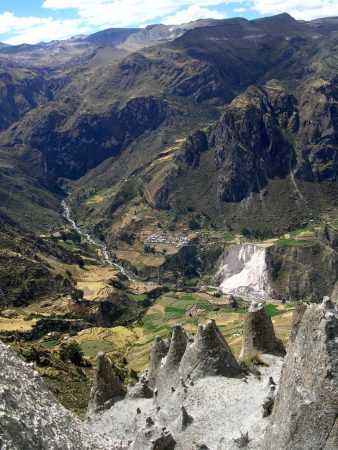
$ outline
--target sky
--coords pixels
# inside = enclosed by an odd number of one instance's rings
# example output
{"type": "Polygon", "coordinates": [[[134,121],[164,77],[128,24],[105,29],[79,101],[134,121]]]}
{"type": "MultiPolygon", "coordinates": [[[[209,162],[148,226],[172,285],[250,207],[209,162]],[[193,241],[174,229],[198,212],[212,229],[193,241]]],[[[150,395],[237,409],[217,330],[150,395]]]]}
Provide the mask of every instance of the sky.
{"type": "Polygon", "coordinates": [[[74,0],[0,0],[0,42],[14,45],[23,43],[34,44],[39,42],[65,39],[82,34],[88,34],[108,28],[130,27],[137,28],[155,23],[176,24],[184,23],[203,18],[213,18],[220,19],[240,16],[249,19],[286,12],[298,19],[310,20],[321,17],[338,16],[338,0],[248,0],[244,1],[222,0],[74,0]]]}

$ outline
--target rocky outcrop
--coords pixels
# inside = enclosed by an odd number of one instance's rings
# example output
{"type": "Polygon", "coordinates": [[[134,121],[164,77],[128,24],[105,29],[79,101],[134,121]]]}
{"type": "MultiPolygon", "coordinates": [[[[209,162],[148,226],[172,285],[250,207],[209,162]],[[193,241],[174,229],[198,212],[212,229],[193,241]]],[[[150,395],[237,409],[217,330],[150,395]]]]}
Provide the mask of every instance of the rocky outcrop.
{"type": "Polygon", "coordinates": [[[29,365],[19,360],[9,348],[0,342],[0,444],[1,449],[54,450],[78,450],[79,448],[89,450],[96,449],[121,448],[110,439],[102,436],[88,424],[83,424],[57,402],[53,396],[48,390],[37,372],[29,365]]]}
{"type": "Polygon", "coordinates": [[[110,360],[102,351],[97,356],[94,383],[90,395],[90,401],[88,407],[88,415],[101,412],[110,408],[116,400],[125,397],[126,392],[121,382],[115,373],[110,360]]]}
{"type": "Polygon", "coordinates": [[[181,325],[174,325],[170,346],[159,337],[155,338],[149,364],[149,368],[136,385],[128,390],[128,397],[135,398],[154,398],[166,396],[171,391],[173,393],[177,390],[186,390],[195,380],[211,376],[238,377],[241,373],[241,369],[225,339],[222,335],[214,320],[209,320],[206,325],[199,324],[195,339],[190,338],[185,332],[181,325]]]}
{"type": "Polygon", "coordinates": [[[0,67],[0,132],[9,127],[13,123],[19,121],[28,112],[44,102],[52,96],[46,78],[37,71],[27,70],[23,68],[19,69],[0,67]]]}
{"type": "Polygon", "coordinates": [[[299,328],[301,324],[301,322],[306,311],[308,305],[305,303],[301,303],[297,304],[294,312],[292,318],[291,327],[289,337],[289,342],[292,343],[294,342],[298,333],[299,328]]]}
{"type": "Polygon", "coordinates": [[[336,76],[328,81],[320,80],[309,84],[303,93],[300,108],[300,127],[298,137],[298,146],[302,153],[303,159],[303,163],[299,165],[296,175],[299,178],[308,181],[336,181],[338,172],[338,151],[337,147],[338,137],[337,110],[338,112],[338,77],[336,76]]]}
{"type": "Polygon", "coordinates": [[[264,450],[277,450],[284,448],[303,450],[332,449],[338,447],[337,421],[338,389],[338,349],[337,345],[338,331],[338,317],[336,306],[329,298],[325,297],[321,306],[310,305],[306,310],[301,321],[295,340],[290,343],[271,420],[267,429],[263,446],[264,450]]]}
{"type": "Polygon", "coordinates": [[[264,305],[262,303],[252,302],[244,321],[242,348],[240,354],[240,359],[244,361],[250,359],[255,352],[259,352],[282,356],[286,353],[285,348],[281,340],[276,338],[271,318],[267,314],[264,309],[264,305]]]}
{"type": "Polygon", "coordinates": [[[146,421],[145,427],[140,428],[137,433],[136,437],[132,445],[131,450],[172,450],[175,448],[176,442],[169,430],[157,423],[156,423],[149,417],[146,421]]]}
{"type": "Polygon", "coordinates": [[[171,384],[171,386],[178,381],[178,374],[182,358],[186,351],[188,341],[188,337],[181,325],[178,324],[174,326],[168,352],[164,359],[162,360],[161,369],[158,375],[158,386],[163,390],[167,385],[171,384]]]}
{"type": "MultiPolygon", "coordinates": [[[[248,196],[252,192],[260,192],[270,178],[278,177],[283,178],[289,174],[295,163],[295,153],[293,148],[283,136],[276,115],[276,110],[282,111],[277,107],[275,97],[271,98],[269,89],[249,88],[247,92],[233,101],[226,109],[218,123],[214,126],[209,135],[209,147],[213,149],[215,156],[217,175],[218,179],[217,188],[218,197],[225,202],[237,202],[248,196]]],[[[290,98],[287,94],[280,92],[279,99],[283,112],[288,113],[290,98]]]]}
{"type": "Polygon", "coordinates": [[[150,357],[149,367],[147,375],[149,382],[149,386],[153,388],[156,384],[157,378],[159,372],[162,359],[167,355],[169,349],[167,343],[162,340],[160,336],[156,336],[153,344],[152,351],[150,357]]]}
{"type": "Polygon", "coordinates": [[[316,240],[305,245],[287,245],[283,246],[275,245],[266,249],[266,259],[273,298],[281,300],[288,300],[291,298],[299,300],[308,300],[312,302],[316,302],[325,295],[331,294],[338,277],[338,253],[326,242],[320,240],[316,240]]]}
{"type": "Polygon", "coordinates": [[[154,392],[149,386],[149,380],[144,377],[140,377],[142,378],[137,382],[135,386],[129,388],[128,391],[128,397],[136,399],[137,398],[151,398],[154,396],[154,392]]]}
{"type": "Polygon", "coordinates": [[[194,379],[209,376],[216,376],[218,375],[230,377],[237,376],[242,372],[231,350],[217,326],[214,320],[209,320],[206,325],[199,324],[195,340],[189,343],[180,365],[180,372],[184,378],[194,379]]]}
{"type": "Polygon", "coordinates": [[[51,183],[59,177],[78,178],[107,158],[117,154],[147,130],[155,130],[170,114],[170,107],[164,100],[153,97],[138,97],[128,101],[126,105],[120,109],[115,105],[110,105],[109,110],[104,115],[86,113],[79,115],[73,105],[63,104],[52,107],[40,117],[40,111],[26,117],[20,124],[18,128],[8,130],[5,140],[9,143],[14,141],[19,149],[24,147],[28,153],[38,150],[43,156],[48,177],[51,183]],[[73,117],[73,122],[69,124],[69,117],[73,117]]]}

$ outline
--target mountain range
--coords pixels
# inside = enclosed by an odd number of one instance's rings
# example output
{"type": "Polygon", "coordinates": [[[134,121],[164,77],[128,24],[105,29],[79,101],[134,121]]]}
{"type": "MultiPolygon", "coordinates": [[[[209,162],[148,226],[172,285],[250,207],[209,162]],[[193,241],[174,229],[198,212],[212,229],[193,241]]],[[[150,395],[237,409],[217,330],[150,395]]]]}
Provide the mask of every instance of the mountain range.
{"type": "MultiPolygon", "coordinates": [[[[152,25],[144,29],[110,29],[91,35],[36,45],[0,46],[0,208],[2,243],[1,289],[8,293],[8,268],[16,258],[22,258],[23,275],[15,278],[24,286],[32,278],[27,267],[32,263],[10,247],[16,229],[24,248],[33,246],[40,259],[36,264],[40,273],[58,272],[46,262],[52,251],[49,237],[68,226],[61,214],[61,203],[66,191],[71,193],[67,200],[78,223],[87,231],[106,244],[115,257],[140,277],[151,278],[156,275],[171,280],[177,277],[201,277],[215,264],[224,247],[224,241],[243,234],[252,238],[279,238],[286,233],[315,224],[321,229],[326,225],[335,232],[337,225],[338,196],[337,187],[338,159],[338,64],[336,56],[338,41],[338,18],[319,19],[311,22],[298,21],[286,14],[251,21],[241,18],[222,20],[203,20],[180,26],[152,25]],[[167,234],[197,232],[194,254],[187,250],[159,255],[156,260],[144,250],[144,235],[162,234],[164,229],[167,234]]],[[[320,276],[333,289],[338,271],[336,246],[320,233],[314,252],[330,262],[325,268],[310,262],[293,289],[301,296],[316,288],[322,294],[320,276]]],[[[282,277],[280,269],[290,257],[291,242],[279,252],[285,252],[271,276],[282,277]]],[[[301,274],[304,256],[293,257],[296,272],[301,274]]],[[[297,241],[294,253],[303,253],[297,241]]]]}

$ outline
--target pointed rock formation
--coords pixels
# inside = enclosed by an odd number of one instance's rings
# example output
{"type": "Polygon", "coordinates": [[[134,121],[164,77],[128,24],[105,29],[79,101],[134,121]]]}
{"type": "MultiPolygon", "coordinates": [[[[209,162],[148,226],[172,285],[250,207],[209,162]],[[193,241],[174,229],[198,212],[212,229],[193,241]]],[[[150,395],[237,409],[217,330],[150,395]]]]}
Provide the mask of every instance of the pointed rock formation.
{"type": "Polygon", "coordinates": [[[283,356],[287,353],[281,340],[276,338],[271,318],[265,312],[263,304],[254,302],[253,301],[245,318],[243,330],[243,338],[242,347],[239,359],[244,360],[251,357],[254,352],[259,351],[270,354],[283,356]]]}
{"type": "Polygon", "coordinates": [[[313,305],[307,307],[300,324],[295,340],[291,344],[288,350],[271,419],[266,432],[263,446],[263,450],[278,450],[283,449],[312,450],[322,449],[331,450],[338,447],[337,407],[338,403],[338,315],[334,303],[326,296],[321,306],[313,305]]]}
{"type": "Polygon", "coordinates": [[[298,303],[296,307],[292,317],[291,327],[290,331],[289,340],[289,344],[295,341],[301,322],[307,308],[307,304],[305,303],[298,303]]]}
{"type": "Polygon", "coordinates": [[[165,386],[172,385],[173,379],[176,385],[179,380],[177,376],[181,361],[187,347],[188,337],[181,325],[176,324],[173,329],[172,337],[167,355],[164,361],[159,374],[158,375],[158,383],[159,387],[165,388],[165,386]]]}
{"type": "Polygon", "coordinates": [[[148,384],[148,380],[144,378],[141,378],[138,383],[134,384],[136,385],[132,387],[128,391],[128,397],[133,398],[152,398],[154,395],[154,391],[150,388],[148,384]]]}
{"type": "Polygon", "coordinates": [[[181,374],[186,378],[194,379],[209,376],[221,375],[231,377],[239,375],[241,370],[229,346],[223,337],[214,320],[209,320],[206,325],[199,324],[196,336],[196,340],[188,346],[181,363],[180,370],[181,374]]]}
{"type": "Polygon", "coordinates": [[[182,404],[181,409],[181,424],[182,430],[183,430],[193,422],[193,419],[188,413],[184,406],[182,404]]]}
{"type": "Polygon", "coordinates": [[[97,413],[109,409],[113,404],[116,399],[124,397],[126,393],[125,389],[118,377],[115,374],[110,360],[106,354],[100,351],[97,356],[97,363],[95,373],[94,384],[91,390],[90,397],[90,401],[88,407],[88,416],[92,413],[97,413]]]}
{"type": "Polygon", "coordinates": [[[148,376],[149,385],[152,389],[155,386],[162,359],[167,355],[169,348],[163,340],[158,336],[156,336],[153,344],[152,351],[150,358],[149,368],[147,378],[148,376]]]}

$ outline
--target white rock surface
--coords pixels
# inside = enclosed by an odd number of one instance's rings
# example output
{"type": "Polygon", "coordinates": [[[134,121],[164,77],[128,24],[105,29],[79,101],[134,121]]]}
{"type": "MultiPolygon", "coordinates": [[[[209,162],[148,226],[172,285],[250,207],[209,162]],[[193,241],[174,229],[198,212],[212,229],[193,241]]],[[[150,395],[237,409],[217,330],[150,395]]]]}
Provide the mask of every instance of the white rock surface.
{"type": "Polygon", "coordinates": [[[224,376],[209,376],[192,381],[188,377],[183,380],[178,377],[172,380],[172,384],[163,384],[159,394],[150,399],[132,398],[128,397],[124,400],[116,403],[107,411],[99,415],[90,416],[90,423],[104,431],[107,435],[114,436],[126,446],[130,443],[133,450],[142,450],[168,447],[153,447],[154,436],[160,436],[161,429],[164,437],[167,432],[176,440],[175,450],[192,450],[204,447],[197,447],[204,445],[210,450],[235,450],[237,446],[233,439],[240,437],[241,432],[248,432],[250,440],[248,448],[257,450],[261,448],[262,439],[270,418],[262,418],[262,404],[269,391],[269,376],[273,378],[278,385],[283,359],[269,355],[263,355],[263,359],[267,362],[268,366],[260,368],[262,375],[260,381],[252,375],[246,379],[242,377],[232,378],[224,376]],[[182,427],[182,405],[186,412],[192,419],[191,423],[186,426],[182,427]],[[146,420],[150,417],[155,426],[149,426],[146,420]],[[149,442],[145,439],[148,434],[149,442]],[[141,441],[143,446],[138,447],[141,441]]]}
{"type": "Polygon", "coordinates": [[[235,245],[230,247],[226,254],[219,272],[219,277],[221,281],[220,287],[223,292],[227,294],[232,294],[245,295],[252,298],[265,298],[269,297],[271,290],[266,261],[266,249],[252,244],[244,244],[242,245],[235,245]]]}

